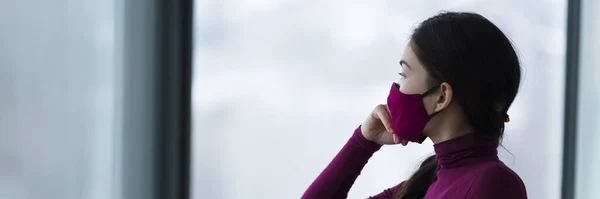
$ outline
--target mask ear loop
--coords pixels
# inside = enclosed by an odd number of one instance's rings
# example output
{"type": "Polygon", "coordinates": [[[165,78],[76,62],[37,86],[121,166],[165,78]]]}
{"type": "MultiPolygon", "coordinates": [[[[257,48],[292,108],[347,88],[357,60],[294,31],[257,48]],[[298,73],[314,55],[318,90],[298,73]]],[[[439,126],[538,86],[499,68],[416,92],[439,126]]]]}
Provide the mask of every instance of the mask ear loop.
{"type": "MultiPolygon", "coordinates": [[[[441,85],[442,84],[438,85],[437,85],[430,88],[425,92],[419,96],[421,96],[421,98],[422,98],[436,91],[436,89],[438,89],[441,85]]],[[[429,119],[430,119],[437,115],[442,111],[443,111],[442,109],[441,111],[435,112],[430,115],[428,115],[429,119]]]]}
{"type": "Polygon", "coordinates": [[[434,86],[430,88],[425,92],[422,94],[421,93],[421,98],[422,98],[436,91],[436,89],[437,89],[442,85],[438,85],[434,86]]]}

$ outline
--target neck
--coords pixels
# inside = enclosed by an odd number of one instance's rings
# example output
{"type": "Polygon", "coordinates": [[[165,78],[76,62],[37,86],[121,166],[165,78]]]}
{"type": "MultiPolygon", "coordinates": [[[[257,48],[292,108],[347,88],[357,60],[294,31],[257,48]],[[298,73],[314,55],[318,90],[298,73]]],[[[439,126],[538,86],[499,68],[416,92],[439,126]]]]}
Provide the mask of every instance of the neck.
{"type": "Polygon", "coordinates": [[[450,117],[452,118],[444,119],[438,118],[438,122],[443,122],[435,126],[440,130],[435,130],[427,136],[432,140],[432,142],[435,144],[463,136],[467,134],[475,132],[475,129],[465,121],[456,121],[455,117],[450,117]]]}
{"type": "Polygon", "coordinates": [[[435,145],[436,144],[459,137],[463,136],[472,132],[472,131],[457,131],[453,132],[438,132],[441,134],[433,136],[429,136],[429,137],[435,145]]]}

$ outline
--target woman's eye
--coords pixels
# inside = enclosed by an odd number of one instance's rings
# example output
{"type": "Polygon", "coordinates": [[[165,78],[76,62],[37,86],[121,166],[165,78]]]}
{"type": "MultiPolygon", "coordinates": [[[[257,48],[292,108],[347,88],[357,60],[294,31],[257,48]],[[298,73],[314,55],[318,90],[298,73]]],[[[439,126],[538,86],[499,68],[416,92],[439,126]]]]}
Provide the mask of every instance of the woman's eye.
{"type": "Polygon", "coordinates": [[[405,74],[400,72],[401,73],[397,73],[402,77],[400,78],[405,78],[407,76],[405,74]]]}

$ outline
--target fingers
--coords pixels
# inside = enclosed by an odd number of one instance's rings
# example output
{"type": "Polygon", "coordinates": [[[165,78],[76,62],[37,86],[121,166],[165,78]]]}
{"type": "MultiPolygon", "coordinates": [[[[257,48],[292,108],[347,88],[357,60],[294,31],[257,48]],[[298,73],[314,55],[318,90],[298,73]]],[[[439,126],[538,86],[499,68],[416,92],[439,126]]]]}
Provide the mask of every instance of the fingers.
{"type": "Polygon", "coordinates": [[[393,127],[390,116],[389,112],[386,105],[380,104],[376,109],[376,118],[380,119],[386,129],[389,133],[393,133],[393,127]]]}
{"type": "MultiPolygon", "coordinates": [[[[403,144],[401,145],[405,146],[409,143],[407,142],[409,141],[403,140],[394,133],[393,129],[392,127],[392,132],[391,132],[393,135],[394,143],[397,144],[403,144]]],[[[391,119],[391,114],[388,106],[387,105],[383,105],[385,109],[383,110],[385,110],[387,115],[390,116],[390,121],[391,119]]]]}
{"type": "Polygon", "coordinates": [[[404,147],[405,146],[408,144],[408,141],[404,140],[402,140],[401,143],[404,147]]]}
{"type": "Polygon", "coordinates": [[[387,114],[391,116],[391,112],[390,111],[389,106],[386,105],[388,104],[382,104],[385,108],[385,112],[386,110],[387,114]]]}
{"type": "Polygon", "coordinates": [[[401,138],[394,134],[393,136],[393,140],[395,144],[400,144],[404,146],[405,146],[409,143],[407,142],[409,141],[403,140],[401,138]]]}
{"type": "Polygon", "coordinates": [[[408,145],[408,141],[404,140],[403,140],[394,133],[394,131],[389,108],[386,104],[381,104],[376,107],[376,108],[374,112],[375,114],[373,116],[381,121],[388,132],[392,134],[394,144],[400,144],[404,146],[408,145]]]}

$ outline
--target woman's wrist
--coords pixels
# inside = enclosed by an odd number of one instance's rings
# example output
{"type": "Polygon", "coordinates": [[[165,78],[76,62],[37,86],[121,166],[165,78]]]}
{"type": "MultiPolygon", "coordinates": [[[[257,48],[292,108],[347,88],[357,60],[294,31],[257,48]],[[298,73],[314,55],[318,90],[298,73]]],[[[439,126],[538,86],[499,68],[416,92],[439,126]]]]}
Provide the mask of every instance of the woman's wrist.
{"type": "Polygon", "coordinates": [[[368,140],[364,135],[362,131],[362,125],[355,130],[355,131],[351,139],[353,141],[364,149],[373,153],[380,149],[382,145],[372,141],[368,140]]]}

